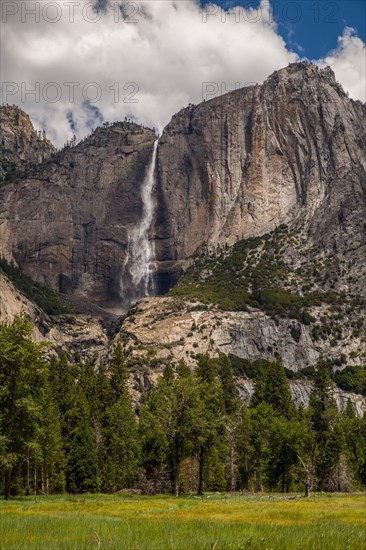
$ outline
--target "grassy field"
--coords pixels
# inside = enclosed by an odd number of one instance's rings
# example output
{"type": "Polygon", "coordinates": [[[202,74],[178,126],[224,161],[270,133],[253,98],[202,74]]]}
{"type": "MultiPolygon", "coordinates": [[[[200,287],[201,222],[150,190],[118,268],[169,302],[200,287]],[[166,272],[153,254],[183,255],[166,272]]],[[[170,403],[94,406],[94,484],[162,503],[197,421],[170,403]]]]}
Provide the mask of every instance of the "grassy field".
{"type": "Polygon", "coordinates": [[[308,499],[298,498],[285,498],[279,495],[255,497],[214,495],[204,498],[175,498],[167,496],[152,497],[134,496],[99,496],[95,495],[71,498],[66,496],[15,499],[1,504],[1,549],[30,549],[34,550],[73,549],[165,550],[279,549],[283,550],[306,549],[346,550],[366,548],[366,503],[364,495],[325,495],[321,494],[308,499]]]}

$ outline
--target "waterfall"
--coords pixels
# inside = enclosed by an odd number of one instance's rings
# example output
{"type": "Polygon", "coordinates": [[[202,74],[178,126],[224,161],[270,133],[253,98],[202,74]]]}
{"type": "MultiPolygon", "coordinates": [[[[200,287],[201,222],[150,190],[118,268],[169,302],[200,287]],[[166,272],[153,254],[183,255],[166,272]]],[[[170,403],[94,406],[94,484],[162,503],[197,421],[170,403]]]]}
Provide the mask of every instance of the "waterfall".
{"type": "MultiPolygon", "coordinates": [[[[134,228],[129,236],[128,248],[125,261],[122,269],[121,280],[121,288],[122,292],[127,285],[131,293],[127,301],[131,303],[142,297],[150,296],[154,294],[154,283],[152,266],[154,259],[154,246],[149,239],[149,232],[153,218],[154,210],[154,203],[152,194],[155,183],[155,172],[157,155],[158,139],[154,143],[152,158],[149,165],[141,188],[142,210],[142,215],[139,225],[134,228]],[[123,282],[128,279],[128,285],[123,282]]],[[[126,296],[122,297],[126,302],[126,296]]]]}

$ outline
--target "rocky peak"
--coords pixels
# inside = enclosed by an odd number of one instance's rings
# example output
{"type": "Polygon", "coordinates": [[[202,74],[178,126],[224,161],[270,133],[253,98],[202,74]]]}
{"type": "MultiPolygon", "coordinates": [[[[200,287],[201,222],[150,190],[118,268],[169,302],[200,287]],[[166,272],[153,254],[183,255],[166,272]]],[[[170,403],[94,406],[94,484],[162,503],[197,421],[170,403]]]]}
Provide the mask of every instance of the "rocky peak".
{"type": "Polygon", "coordinates": [[[360,243],[363,229],[360,220],[366,216],[365,198],[366,166],[365,146],[366,138],[366,105],[351,100],[336,81],[332,69],[321,69],[309,63],[297,63],[275,72],[263,84],[240,89],[183,110],[175,115],[164,131],[159,146],[158,220],[155,227],[157,259],[174,258],[184,264],[185,259],[195,253],[203,242],[214,248],[227,244],[231,245],[240,239],[264,234],[284,223],[295,225],[309,237],[308,231],[316,242],[323,236],[323,246],[333,246],[334,237],[344,249],[349,248],[351,235],[360,243]],[[345,223],[348,231],[341,231],[345,223]],[[339,219],[343,220],[340,228],[339,219]]]}
{"type": "MultiPolygon", "coordinates": [[[[365,105],[348,99],[329,68],[321,69],[309,63],[297,63],[275,72],[263,84],[240,89],[197,105],[190,105],[173,116],[159,140],[154,198],[156,207],[150,235],[154,244],[157,291],[168,290],[204,243],[213,251],[244,238],[266,234],[284,223],[303,236],[303,249],[318,249],[318,256],[329,250],[348,255],[347,259],[355,273],[363,271],[366,170],[365,150],[366,128],[365,105]]],[[[93,300],[120,299],[120,279],[127,256],[131,231],[142,215],[141,188],[156,137],[153,131],[128,122],[106,125],[75,146],[68,147],[39,165],[31,176],[1,189],[0,224],[1,254],[16,261],[28,274],[63,292],[81,292],[93,300]]],[[[3,156],[11,148],[9,143],[21,144],[31,132],[29,117],[18,116],[21,129],[3,139],[3,156]]],[[[5,107],[3,112],[16,117],[16,109],[5,107]]],[[[298,250],[292,254],[297,262],[298,250]]]]}
{"type": "Polygon", "coordinates": [[[4,179],[10,181],[15,178],[15,173],[18,172],[18,176],[24,174],[27,167],[31,164],[38,164],[49,158],[56,150],[50,141],[46,138],[45,133],[35,130],[28,114],[27,114],[17,106],[3,105],[0,108],[0,179],[4,179]]]}

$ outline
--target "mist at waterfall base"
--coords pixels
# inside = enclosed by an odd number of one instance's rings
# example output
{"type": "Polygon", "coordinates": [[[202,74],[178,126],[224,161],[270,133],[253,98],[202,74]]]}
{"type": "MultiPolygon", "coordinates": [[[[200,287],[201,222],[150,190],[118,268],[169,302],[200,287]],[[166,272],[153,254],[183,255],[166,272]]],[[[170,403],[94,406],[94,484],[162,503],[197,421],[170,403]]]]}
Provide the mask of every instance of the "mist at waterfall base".
{"type": "Polygon", "coordinates": [[[152,157],[148,166],[141,189],[142,211],[142,215],[140,221],[132,230],[128,238],[127,251],[121,272],[120,281],[120,286],[121,308],[124,312],[132,305],[142,298],[155,295],[154,272],[154,259],[155,255],[154,244],[149,237],[150,230],[154,214],[155,206],[153,196],[153,191],[155,186],[156,164],[157,159],[158,139],[154,142],[152,157]]]}

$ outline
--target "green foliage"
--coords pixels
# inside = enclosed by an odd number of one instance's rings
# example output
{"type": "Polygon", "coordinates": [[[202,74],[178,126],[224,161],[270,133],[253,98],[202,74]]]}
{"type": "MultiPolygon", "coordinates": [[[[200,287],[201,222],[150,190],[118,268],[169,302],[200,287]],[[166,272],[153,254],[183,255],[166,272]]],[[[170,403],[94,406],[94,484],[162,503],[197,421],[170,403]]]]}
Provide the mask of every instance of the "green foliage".
{"type": "Polygon", "coordinates": [[[25,167],[18,164],[14,162],[10,162],[3,158],[2,157],[1,164],[3,169],[5,173],[3,180],[0,180],[0,187],[4,185],[9,184],[15,181],[23,176],[25,172],[25,167]]]}
{"type": "MultiPolygon", "coordinates": [[[[265,367],[270,365],[272,362],[263,358],[259,359],[252,360],[241,358],[233,354],[229,354],[228,358],[231,364],[233,371],[236,376],[244,376],[253,379],[257,377],[259,369],[263,366],[265,367]]],[[[311,377],[314,371],[314,367],[307,367],[297,372],[283,367],[287,378],[290,379],[301,379],[305,377],[311,377]]]]}
{"type": "MultiPolygon", "coordinates": [[[[198,300],[206,304],[215,304],[223,310],[238,311],[246,311],[248,306],[261,309],[275,319],[286,317],[297,320],[301,323],[307,325],[315,321],[307,310],[309,306],[319,305],[324,301],[329,301],[329,295],[307,293],[303,295],[292,292],[285,287],[292,273],[289,268],[281,258],[279,252],[287,234],[287,226],[281,226],[271,233],[260,237],[256,237],[238,241],[227,253],[223,252],[213,257],[206,254],[200,257],[172,291],[171,295],[180,296],[193,300],[198,300]]],[[[294,339],[298,341],[301,334],[300,329],[293,324],[292,331],[294,339]]]]}
{"type": "MultiPolygon", "coordinates": [[[[331,379],[327,362],[321,356],[317,363],[313,380],[313,388],[310,396],[309,407],[309,416],[313,433],[314,433],[313,460],[319,488],[323,489],[327,479],[331,476],[332,472],[336,467],[340,468],[340,463],[344,447],[344,439],[342,430],[339,421],[339,417],[337,407],[333,395],[334,385],[331,379]]],[[[336,490],[340,490],[338,480],[336,490]]]]}
{"type": "Polygon", "coordinates": [[[107,459],[104,468],[104,478],[103,489],[109,491],[114,491],[122,489],[126,487],[133,487],[137,481],[140,456],[140,447],[139,443],[136,419],[128,394],[126,393],[120,397],[113,405],[107,409],[105,419],[105,442],[107,459]]]}
{"type": "Polygon", "coordinates": [[[140,488],[146,493],[196,491],[200,494],[208,490],[300,491],[302,484],[325,490],[361,489],[366,480],[366,418],[358,418],[350,400],[341,415],[333,399],[332,362],[321,358],[312,372],[313,387],[308,410],[302,405],[297,411],[292,401],[285,370],[279,362],[243,361],[237,357],[197,355],[197,368],[193,372],[182,360],[175,364],[166,363],[163,373],[151,391],[144,392],[136,411],[129,393],[128,348],[117,343],[107,364],[98,363],[96,358],[70,365],[66,355],[45,354],[43,346],[30,341],[32,325],[19,317],[9,326],[0,326],[0,465],[2,472],[0,483],[6,497],[15,494],[64,491],[79,493],[140,488]],[[254,376],[254,396],[248,410],[239,395],[235,374],[254,376]]]}
{"type": "Polygon", "coordinates": [[[348,366],[341,370],[338,370],[334,373],[333,378],[337,385],[341,388],[347,391],[351,391],[366,396],[366,366],[348,366]]]}
{"type": "Polygon", "coordinates": [[[1,464],[5,480],[4,489],[5,498],[9,498],[12,490],[13,474],[15,469],[20,466],[24,460],[42,460],[42,451],[38,432],[42,421],[42,413],[41,404],[38,398],[39,389],[44,385],[46,375],[42,355],[42,345],[33,343],[29,338],[32,328],[31,324],[23,318],[17,317],[12,325],[0,325],[0,410],[1,464]]]}
{"type": "Polygon", "coordinates": [[[189,455],[190,446],[201,429],[203,411],[197,385],[194,381],[193,374],[178,376],[169,368],[158,382],[147,404],[148,416],[153,415],[154,422],[160,426],[159,432],[165,433],[168,446],[168,455],[172,465],[172,477],[174,492],[177,496],[180,491],[180,471],[182,460],[189,455]]]}
{"type": "Polygon", "coordinates": [[[260,363],[254,383],[254,393],[250,404],[254,407],[262,403],[266,403],[272,406],[274,410],[289,420],[294,414],[294,406],[284,368],[279,362],[266,364],[260,363]]]}
{"type": "Polygon", "coordinates": [[[0,271],[4,272],[16,287],[19,290],[30,300],[37,304],[46,314],[53,315],[71,312],[70,308],[63,305],[58,294],[49,288],[41,284],[34,281],[26,275],[18,268],[10,264],[4,259],[0,257],[0,271]]]}
{"type": "Polygon", "coordinates": [[[73,493],[94,492],[98,490],[97,475],[97,461],[95,439],[92,431],[90,413],[88,403],[84,391],[80,388],[72,412],[72,416],[74,420],[75,426],[70,435],[70,444],[66,468],[66,487],[68,492],[73,493]]]}
{"type": "Polygon", "coordinates": [[[337,411],[337,407],[333,395],[334,385],[331,379],[327,363],[321,356],[317,362],[313,379],[313,388],[310,396],[309,407],[310,419],[314,432],[316,435],[316,439],[320,446],[325,446],[327,434],[335,424],[337,411]]]}

